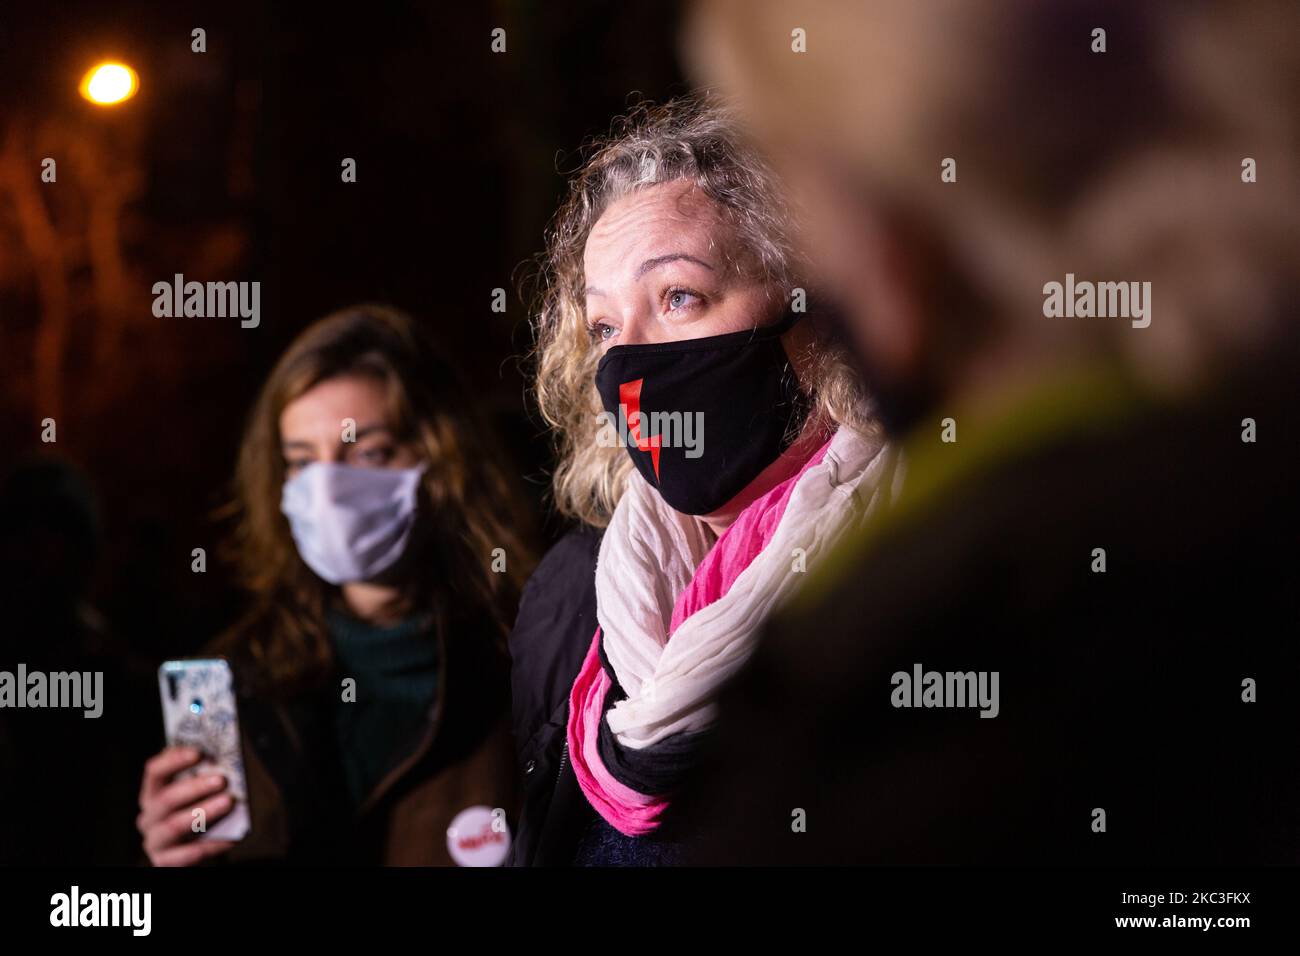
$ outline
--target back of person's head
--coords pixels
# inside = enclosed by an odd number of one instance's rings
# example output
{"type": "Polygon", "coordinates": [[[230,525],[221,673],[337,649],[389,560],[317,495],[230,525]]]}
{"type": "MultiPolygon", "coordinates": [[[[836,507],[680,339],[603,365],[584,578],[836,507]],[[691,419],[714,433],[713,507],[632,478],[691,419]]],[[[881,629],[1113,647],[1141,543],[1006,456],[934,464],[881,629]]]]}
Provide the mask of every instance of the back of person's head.
{"type": "MultiPolygon", "coordinates": [[[[1040,351],[1067,353],[1097,350],[1117,355],[1149,382],[1186,386],[1228,354],[1264,347],[1286,320],[1300,276],[1295,158],[1300,117],[1300,6],[1291,0],[1251,3],[1152,0],[1143,3],[1012,0],[989,5],[955,0],[791,3],[716,0],[698,4],[686,38],[697,75],[734,97],[761,141],[804,195],[821,194],[809,216],[841,290],[872,286],[851,306],[857,323],[888,325],[897,301],[920,300],[930,326],[918,346],[946,366],[930,374],[950,378],[967,355],[1008,340],[1033,341],[1040,351]],[[1149,326],[1119,318],[1047,317],[1044,286],[1069,274],[1081,281],[1150,282],[1149,326]],[[880,249],[902,251],[882,268],[870,267],[880,249]]],[[[907,335],[868,329],[878,349],[918,347],[907,335]]]]}

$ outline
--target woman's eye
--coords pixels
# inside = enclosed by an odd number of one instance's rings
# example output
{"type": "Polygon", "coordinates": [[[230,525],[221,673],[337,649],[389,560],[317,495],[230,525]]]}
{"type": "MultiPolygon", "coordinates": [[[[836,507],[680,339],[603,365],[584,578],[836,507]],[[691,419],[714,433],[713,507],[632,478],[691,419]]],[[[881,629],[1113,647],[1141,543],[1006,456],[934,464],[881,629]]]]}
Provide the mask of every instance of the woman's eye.
{"type": "Polygon", "coordinates": [[[293,475],[307,466],[310,462],[305,459],[299,459],[295,460],[285,460],[285,470],[287,475],[293,475]]]}
{"type": "Polygon", "coordinates": [[[384,465],[392,458],[392,450],[387,448],[373,448],[357,451],[356,460],[367,465],[384,465]]]}
{"type": "Polygon", "coordinates": [[[602,341],[606,341],[611,338],[616,331],[613,327],[603,323],[597,323],[589,327],[589,333],[594,340],[602,341]]]}
{"type": "Polygon", "coordinates": [[[666,300],[669,310],[677,310],[688,306],[699,300],[700,296],[692,292],[680,289],[676,289],[669,292],[666,300]]]}

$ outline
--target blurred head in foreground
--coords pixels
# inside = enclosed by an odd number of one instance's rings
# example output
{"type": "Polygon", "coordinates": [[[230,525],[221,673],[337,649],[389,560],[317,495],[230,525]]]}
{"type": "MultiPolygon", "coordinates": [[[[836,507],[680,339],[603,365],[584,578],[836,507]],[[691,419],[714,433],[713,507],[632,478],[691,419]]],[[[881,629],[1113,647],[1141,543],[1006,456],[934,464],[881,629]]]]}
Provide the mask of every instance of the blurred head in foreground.
{"type": "Polygon", "coordinates": [[[943,403],[973,404],[1072,361],[1109,357],[1148,387],[1164,390],[1195,386],[1225,357],[1266,348],[1295,298],[1300,261],[1295,174],[1300,87],[1300,8],[1292,2],[1000,3],[995,8],[953,1],[805,2],[710,0],[696,6],[685,37],[687,56],[698,78],[732,97],[804,207],[810,227],[811,258],[848,311],[858,351],[888,428],[902,432],[943,403]]]}

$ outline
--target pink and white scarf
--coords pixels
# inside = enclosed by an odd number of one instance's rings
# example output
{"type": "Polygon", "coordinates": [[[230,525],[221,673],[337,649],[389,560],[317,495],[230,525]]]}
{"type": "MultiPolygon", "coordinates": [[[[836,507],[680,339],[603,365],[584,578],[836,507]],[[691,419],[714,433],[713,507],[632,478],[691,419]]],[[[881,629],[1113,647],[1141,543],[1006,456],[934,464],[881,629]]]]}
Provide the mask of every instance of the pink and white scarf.
{"type": "Polygon", "coordinates": [[[598,629],[571,691],[568,730],[569,752],[580,787],[601,816],[624,835],[640,836],[656,828],[670,795],[641,792],[617,780],[600,756],[599,742],[602,716],[620,747],[634,752],[656,747],[675,735],[704,731],[714,723],[716,691],[749,659],[761,625],[798,587],[842,534],[860,524],[892,498],[902,475],[885,443],[842,426],[795,474],[749,505],[717,540],[704,522],[669,508],[646,480],[634,472],[601,543],[596,574],[598,629]],[[606,696],[616,680],[627,696],[606,710],[606,696]],[[601,665],[601,643],[613,677],[601,665]]]}

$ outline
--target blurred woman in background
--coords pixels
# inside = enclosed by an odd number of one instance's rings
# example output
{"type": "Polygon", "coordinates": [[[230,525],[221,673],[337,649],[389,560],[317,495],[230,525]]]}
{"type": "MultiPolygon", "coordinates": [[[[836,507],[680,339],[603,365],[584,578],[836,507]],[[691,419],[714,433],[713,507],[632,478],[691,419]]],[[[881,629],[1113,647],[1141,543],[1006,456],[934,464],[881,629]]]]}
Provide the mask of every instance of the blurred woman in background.
{"type": "Polygon", "coordinates": [[[233,556],[254,599],[247,617],[214,648],[233,662],[245,748],[252,830],[241,843],[191,839],[192,809],[203,808],[209,827],[233,806],[222,777],[175,777],[198,762],[198,753],[169,747],[145,765],[138,824],[149,859],[157,865],[191,865],[210,858],[404,864],[448,864],[447,829],[457,812],[477,804],[513,816],[515,787],[507,721],[509,698],[503,640],[530,557],[519,535],[529,525],[483,425],[423,328],[402,312],[380,306],[357,306],[327,317],[300,334],[273,370],[250,416],[237,467],[233,556]]]}
{"type": "Polygon", "coordinates": [[[797,585],[843,530],[888,499],[896,465],[840,347],[809,303],[804,267],[792,253],[792,222],[769,170],[742,143],[725,109],[700,97],[634,111],[590,152],[549,232],[539,316],[537,394],[542,413],[555,431],[560,459],[552,487],[557,508],[580,525],[552,549],[527,585],[510,645],[513,660],[514,720],[527,796],[512,862],[518,865],[650,865],[676,862],[692,830],[678,803],[713,723],[716,691],[750,654],[758,625],[797,585]]]}

